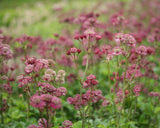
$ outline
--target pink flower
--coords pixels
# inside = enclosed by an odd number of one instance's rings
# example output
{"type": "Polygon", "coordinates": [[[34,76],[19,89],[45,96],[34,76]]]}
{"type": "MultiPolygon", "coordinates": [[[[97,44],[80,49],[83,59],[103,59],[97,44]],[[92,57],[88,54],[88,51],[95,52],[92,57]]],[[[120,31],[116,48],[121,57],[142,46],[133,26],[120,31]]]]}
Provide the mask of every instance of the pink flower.
{"type": "Polygon", "coordinates": [[[147,55],[147,48],[146,47],[141,45],[142,46],[140,46],[136,49],[136,53],[140,55],[147,55]]]}
{"type": "Polygon", "coordinates": [[[134,88],[133,92],[134,92],[136,96],[137,96],[141,95],[139,94],[141,91],[141,86],[139,85],[138,85],[134,86],[134,88]]]}
{"type": "Polygon", "coordinates": [[[12,93],[12,87],[8,84],[3,84],[3,86],[4,90],[10,94],[12,93]]]}
{"type": "Polygon", "coordinates": [[[40,118],[38,121],[38,126],[39,124],[40,128],[46,128],[47,126],[47,120],[44,118],[40,118]]]}
{"type": "Polygon", "coordinates": [[[0,56],[3,56],[5,60],[6,58],[7,60],[12,58],[13,57],[13,53],[12,50],[11,50],[9,45],[0,43],[0,56]]]}
{"type": "Polygon", "coordinates": [[[49,94],[43,94],[42,93],[41,98],[46,104],[50,104],[52,101],[53,96],[49,94]]]}
{"type": "Polygon", "coordinates": [[[155,49],[152,47],[147,47],[147,54],[150,55],[155,53],[155,49]]]}
{"type": "Polygon", "coordinates": [[[34,65],[36,61],[36,58],[34,57],[30,57],[26,59],[28,60],[25,61],[25,65],[34,65]]]}
{"type": "Polygon", "coordinates": [[[86,30],[85,29],[84,34],[87,36],[94,36],[96,33],[93,28],[90,28],[86,30]]]}
{"type": "Polygon", "coordinates": [[[29,66],[28,64],[25,68],[25,72],[28,74],[31,73],[34,69],[34,65],[29,64],[29,66]]]}
{"type": "Polygon", "coordinates": [[[147,38],[147,41],[151,43],[153,43],[155,41],[155,37],[153,35],[149,35],[147,38]]]}
{"type": "Polygon", "coordinates": [[[42,108],[47,104],[42,100],[41,96],[35,95],[34,95],[30,98],[31,102],[30,104],[34,107],[39,108],[43,109],[42,108]]]}
{"type": "Polygon", "coordinates": [[[121,42],[124,42],[125,38],[124,39],[124,34],[122,33],[116,33],[115,36],[115,43],[116,41],[117,45],[120,45],[121,42]]]}
{"type": "Polygon", "coordinates": [[[114,47],[112,51],[112,54],[115,55],[121,55],[123,50],[121,49],[123,48],[118,47],[114,47]]]}
{"type": "Polygon", "coordinates": [[[88,80],[96,79],[96,76],[92,74],[88,76],[87,77],[88,80]]]}
{"type": "Polygon", "coordinates": [[[18,86],[21,88],[22,87],[25,85],[26,85],[30,82],[32,81],[32,77],[28,76],[20,75],[21,76],[17,76],[17,80],[19,84],[18,86]]]}
{"type": "Polygon", "coordinates": [[[40,59],[36,60],[36,61],[34,69],[35,72],[39,72],[40,70],[44,68],[48,68],[48,60],[43,59],[40,59]]]}
{"type": "Polygon", "coordinates": [[[85,88],[94,86],[98,84],[99,83],[96,79],[95,81],[96,77],[97,76],[95,76],[91,74],[92,75],[87,76],[87,80],[83,82],[83,85],[81,85],[85,88]]]}
{"type": "Polygon", "coordinates": [[[59,87],[57,90],[57,93],[56,94],[58,97],[63,95],[64,97],[66,95],[67,91],[67,89],[63,87],[59,87]]]}
{"type": "Polygon", "coordinates": [[[70,48],[70,53],[74,53],[73,54],[77,52],[77,48],[73,47],[74,48],[70,48]]]}
{"type": "Polygon", "coordinates": [[[135,38],[131,35],[129,34],[125,34],[124,37],[125,38],[124,42],[129,46],[136,46],[136,42],[135,38]]]}
{"type": "Polygon", "coordinates": [[[88,83],[87,82],[83,82],[83,86],[82,84],[83,88],[87,88],[88,87],[88,83]]]}
{"type": "Polygon", "coordinates": [[[50,105],[53,109],[60,109],[62,107],[61,102],[61,101],[58,97],[54,96],[53,95],[52,101],[50,105]]]}
{"type": "Polygon", "coordinates": [[[52,85],[51,85],[48,83],[43,83],[39,82],[38,85],[39,86],[41,86],[43,92],[46,93],[54,94],[56,92],[56,88],[52,85]]]}
{"type": "Polygon", "coordinates": [[[69,128],[73,125],[71,121],[67,120],[65,120],[62,125],[68,128],[69,128]]]}
{"type": "Polygon", "coordinates": [[[126,22],[125,18],[122,13],[120,13],[112,15],[111,19],[110,20],[112,24],[112,25],[116,26],[119,25],[127,23],[126,22]]]}
{"type": "Polygon", "coordinates": [[[52,80],[52,76],[50,74],[47,74],[43,75],[43,80],[46,81],[51,81],[52,80]]]}
{"type": "Polygon", "coordinates": [[[108,62],[113,58],[113,54],[108,54],[106,57],[107,62],[108,62]]]}
{"type": "Polygon", "coordinates": [[[97,35],[95,36],[97,40],[99,40],[103,37],[101,35],[97,35]]]}
{"type": "Polygon", "coordinates": [[[73,104],[74,102],[74,98],[70,97],[69,98],[68,96],[67,101],[69,104],[73,104]]]}
{"type": "Polygon", "coordinates": [[[111,103],[110,102],[109,100],[105,100],[102,102],[102,106],[106,107],[107,106],[111,103]]]}
{"type": "Polygon", "coordinates": [[[51,94],[42,94],[41,96],[42,100],[46,103],[46,106],[47,104],[49,108],[50,107],[53,109],[60,109],[62,105],[61,106],[61,101],[58,97],[50,95],[51,94]]]}
{"type": "Polygon", "coordinates": [[[81,50],[76,48],[77,47],[73,47],[72,49],[71,47],[69,51],[67,51],[67,55],[75,54],[78,53],[78,54],[81,53],[81,50]]]}

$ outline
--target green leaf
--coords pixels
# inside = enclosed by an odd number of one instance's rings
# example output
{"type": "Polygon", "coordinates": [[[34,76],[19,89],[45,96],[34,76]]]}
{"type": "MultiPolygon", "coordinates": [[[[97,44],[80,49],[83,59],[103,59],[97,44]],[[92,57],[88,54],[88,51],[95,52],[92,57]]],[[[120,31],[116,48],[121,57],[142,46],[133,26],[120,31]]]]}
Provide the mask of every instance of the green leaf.
{"type": "Polygon", "coordinates": [[[82,126],[82,121],[79,121],[73,124],[73,128],[81,128],[82,126]]]}
{"type": "Polygon", "coordinates": [[[160,107],[156,107],[154,111],[155,113],[155,114],[159,112],[160,112],[160,107]]]}

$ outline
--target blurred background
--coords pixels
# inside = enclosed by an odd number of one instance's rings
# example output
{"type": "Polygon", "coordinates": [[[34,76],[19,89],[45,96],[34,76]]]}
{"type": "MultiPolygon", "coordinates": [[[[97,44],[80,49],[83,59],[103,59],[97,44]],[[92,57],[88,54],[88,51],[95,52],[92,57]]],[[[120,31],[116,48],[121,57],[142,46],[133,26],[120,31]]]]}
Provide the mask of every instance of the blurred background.
{"type": "Polygon", "coordinates": [[[112,2],[107,0],[55,0],[0,0],[0,27],[6,35],[7,34],[14,36],[18,36],[23,34],[32,35],[40,35],[45,38],[47,37],[51,37],[54,32],[60,33],[61,30],[64,26],[65,25],[58,21],[60,21],[64,19],[65,18],[76,15],[79,13],[87,12],[91,12],[92,11],[97,12],[105,10],[106,6],[103,2],[111,2],[109,3],[116,2],[126,2],[130,0],[113,0],[112,2]]]}

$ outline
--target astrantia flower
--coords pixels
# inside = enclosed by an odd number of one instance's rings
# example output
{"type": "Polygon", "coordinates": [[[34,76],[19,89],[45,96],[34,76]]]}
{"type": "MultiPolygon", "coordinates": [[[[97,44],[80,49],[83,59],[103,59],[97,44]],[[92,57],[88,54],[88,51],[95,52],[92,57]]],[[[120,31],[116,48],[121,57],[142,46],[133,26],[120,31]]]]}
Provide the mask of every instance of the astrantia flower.
{"type": "Polygon", "coordinates": [[[102,106],[106,107],[107,106],[111,103],[110,102],[109,100],[105,100],[102,102],[102,106]]]}
{"type": "Polygon", "coordinates": [[[68,128],[69,128],[73,125],[71,121],[67,120],[65,120],[62,125],[68,128]]]}
{"type": "Polygon", "coordinates": [[[26,85],[30,82],[32,81],[32,77],[28,76],[20,75],[21,76],[17,76],[17,80],[19,84],[18,87],[20,87],[20,88],[24,86],[25,85],[26,85]]]}
{"type": "Polygon", "coordinates": [[[52,80],[52,76],[50,74],[47,74],[43,75],[43,80],[46,81],[51,81],[52,80]]]}
{"type": "Polygon", "coordinates": [[[34,95],[30,98],[31,102],[30,104],[34,107],[38,108],[42,108],[47,104],[42,100],[41,96],[35,95],[34,95]]]}
{"type": "Polygon", "coordinates": [[[3,86],[4,90],[10,94],[12,93],[12,87],[8,84],[3,84],[3,86]]]}
{"type": "Polygon", "coordinates": [[[6,58],[7,60],[12,58],[13,57],[13,53],[12,50],[11,50],[9,45],[0,43],[0,56],[3,56],[5,60],[6,58]]]}
{"type": "Polygon", "coordinates": [[[102,48],[102,52],[105,54],[109,54],[109,53],[111,50],[111,46],[109,45],[104,45],[102,48]]]}
{"type": "Polygon", "coordinates": [[[147,47],[147,54],[150,55],[155,53],[155,49],[152,47],[147,47]]]}
{"type": "Polygon", "coordinates": [[[51,85],[48,83],[43,83],[39,82],[38,85],[39,86],[41,86],[43,92],[46,93],[54,94],[56,92],[56,88],[52,85],[51,85]]]}
{"type": "Polygon", "coordinates": [[[52,76],[56,76],[56,72],[55,71],[51,69],[47,69],[45,72],[45,74],[48,74],[52,76]]]}
{"type": "Polygon", "coordinates": [[[103,37],[101,35],[97,35],[95,36],[97,40],[99,40],[103,37]]]}
{"type": "Polygon", "coordinates": [[[42,93],[41,98],[44,102],[48,104],[51,103],[53,96],[49,94],[43,94],[42,93]]]}
{"type": "Polygon", "coordinates": [[[64,70],[59,70],[58,72],[58,76],[59,75],[63,77],[65,77],[66,74],[64,70]]]}
{"type": "Polygon", "coordinates": [[[63,95],[64,97],[66,95],[67,91],[67,89],[63,87],[59,87],[57,90],[57,93],[56,94],[58,97],[63,95]]]}
{"type": "Polygon", "coordinates": [[[107,62],[108,62],[113,58],[113,54],[108,54],[106,57],[107,62]]]}
{"type": "Polygon", "coordinates": [[[87,36],[94,36],[96,33],[93,28],[90,28],[86,30],[85,29],[84,34],[87,36]]]}
{"type": "Polygon", "coordinates": [[[31,73],[34,69],[34,65],[29,64],[29,66],[28,64],[25,68],[25,72],[28,74],[31,73]]]}
{"type": "Polygon", "coordinates": [[[48,68],[48,60],[43,59],[40,59],[36,60],[36,61],[34,69],[35,72],[39,72],[42,68],[48,68]]]}
{"type": "Polygon", "coordinates": [[[146,47],[141,45],[142,46],[140,46],[136,49],[136,53],[140,55],[147,55],[147,48],[146,47]]]}
{"type": "Polygon", "coordinates": [[[26,59],[28,60],[25,61],[25,65],[34,65],[36,61],[36,58],[34,57],[30,57],[26,59]]]}
{"type": "Polygon", "coordinates": [[[155,36],[151,35],[150,34],[147,38],[147,41],[151,43],[153,43],[155,40],[155,36]]]}
{"type": "Polygon", "coordinates": [[[81,50],[75,47],[72,47],[72,49],[71,47],[69,51],[67,51],[67,55],[69,55],[74,54],[74,56],[77,52],[78,54],[81,53],[81,50]]]}
{"type": "Polygon", "coordinates": [[[60,109],[62,107],[61,103],[61,99],[57,98],[59,97],[53,96],[52,101],[50,104],[50,105],[52,108],[53,109],[60,109]]]}
{"type": "Polygon", "coordinates": [[[73,47],[74,48],[70,48],[70,53],[76,53],[77,52],[77,48],[73,47]]]}
{"type": "Polygon", "coordinates": [[[124,37],[124,42],[129,46],[136,46],[136,42],[135,38],[131,35],[129,34],[125,34],[124,37]]]}
{"type": "Polygon", "coordinates": [[[123,48],[118,47],[114,47],[112,51],[112,54],[115,55],[121,55],[123,50],[121,49],[123,48]]]}
{"type": "Polygon", "coordinates": [[[95,79],[96,79],[96,76],[92,74],[88,76],[87,77],[88,80],[95,79]]]}
{"type": "Polygon", "coordinates": [[[90,74],[92,75],[87,76],[87,80],[83,82],[82,87],[83,85],[83,88],[91,87],[97,85],[99,83],[96,79],[95,81],[96,77],[97,76],[90,74]]]}
{"type": "Polygon", "coordinates": [[[134,88],[133,92],[134,92],[136,96],[137,96],[141,95],[139,94],[141,91],[141,86],[139,85],[138,85],[134,86],[134,88]]]}
{"type": "Polygon", "coordinates": [[[44,118],[40,118],[38,121],[38,126],[39,124],[40,128],[46,128],[47,126],[47,120],[44,118]]]}
{"type": "Polygon", "coordinates": [[[69,98],[68,96],[67,101],[69,104],[73,104],[74,102],[74,98],[70,97],[69,98]]]}
{"type": "Polygon", "coordinates": [[[116,41],[117,45],[120,45],[121,42],[124,42],[125,38],[124,39],[124,34],[122,33],[116,33],[115,36],[115,43],[116,41]]]}
{"type": "Polygon", "coordinates": [[[48,67],[53,68],[55,67],[55,61],[51,60],[53,59],[48,59],[48,67]]]}

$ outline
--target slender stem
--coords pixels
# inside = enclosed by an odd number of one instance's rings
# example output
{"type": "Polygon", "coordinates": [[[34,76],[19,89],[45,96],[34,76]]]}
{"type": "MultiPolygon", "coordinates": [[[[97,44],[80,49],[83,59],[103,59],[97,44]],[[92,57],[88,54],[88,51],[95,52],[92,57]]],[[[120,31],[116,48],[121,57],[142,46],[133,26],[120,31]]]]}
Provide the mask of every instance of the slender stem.
{"type": "Polygon", "coordinates": [[[47,128],[49,128],[49,114],[48,107],[48,103],[46,107],[47,119],[47,128]]]}
{"type": "Polygon", "coordinates": [[[0,99],[1,103],[1,123],[4,124],[3,113],[2,109],[3,105],[3,96],[1,92],[1,98],[0,96],[1,101],[0,99]]]}
{"type": "Polygon", "coordinates": [[[110,96],[111,94],[111,86],[110,73],[110,65],[108,61],[107,65],[108,69],[108,76],[109,82],[109,86],[110,96]]]}
{"type": "Polygon", "coordinates": [[[82,114],[83,112],[82,117],[82,128],[85,128],[85,124],[86,122],[85,118],[86,114],[85,116],[84,106],[83,105],[83,109],[82,112],[83,110],[82,114]]]}
{"type": "Polygon", "coordinates": [[[55,111],[53,111],[53,126],[55,126],[55,111]]]}
{"type": "Polygon", "coordinates": [[[89,58],[89,54],[87,54],[87,61],[84,74],[82,81],[84,81],[84,79],[86,75],[87,70],[88,70],[89,58]]]}
{"type": "Polygon", "coordinates": [[[29,96],[27,94],[27,121],[29,121],[29,115],[30,107],[29,96]]]}

